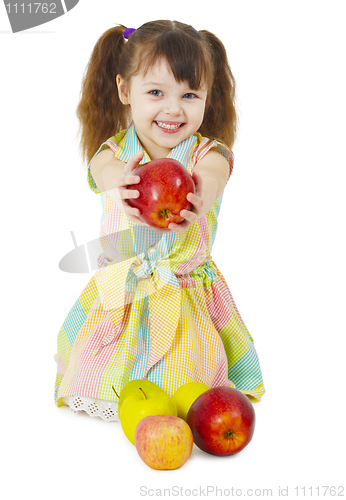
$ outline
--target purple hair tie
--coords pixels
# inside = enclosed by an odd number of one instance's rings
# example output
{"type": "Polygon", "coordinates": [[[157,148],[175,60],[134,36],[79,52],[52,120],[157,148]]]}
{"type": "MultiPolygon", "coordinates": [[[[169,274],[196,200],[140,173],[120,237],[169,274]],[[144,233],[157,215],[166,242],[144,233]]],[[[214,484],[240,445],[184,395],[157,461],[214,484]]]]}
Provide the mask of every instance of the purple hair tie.
{"type": "Polygon", "coordinates": [[[126,28],[124,32],[124,35],[123,35],[125,39],[127,39],[132,35],[135,30],[136,32],[136,29],[132,28],[126,28]]]}

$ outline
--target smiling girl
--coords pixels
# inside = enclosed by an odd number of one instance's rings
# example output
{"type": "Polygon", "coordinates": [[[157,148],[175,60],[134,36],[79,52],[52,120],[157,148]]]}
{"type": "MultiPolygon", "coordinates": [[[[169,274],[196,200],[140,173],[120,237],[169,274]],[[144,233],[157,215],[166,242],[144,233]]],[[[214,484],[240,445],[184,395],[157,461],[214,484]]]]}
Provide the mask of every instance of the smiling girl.
{"type": "Polygon", "coordinates": [[[264,392],[261,370],[253,341],[238,311],[224,278],[211,257],[223,192],[233,168],[232,148],[236,133],[235,84],[223,44],[212,34],[175,21],[153,21],[135,30],[119,26],[106,31],[96,44],[83,81],[81,100],[77,110],[81,125],[81,144],[84,156],[89,163],[88,178],[91,189],[102,197],[103,213],[100,238],[105,252],[99,257],[99,268],[69,313],[59,333],[57,355],[56,404],[100,416],[105,420],[118,420],[116,395],[129,380],[144,378],[158,384],[170,395],[185,383],[200,382],[212,387],[225,385],[239,389],[253,401],[259,401],[264,392]],[[127,200],[138,197],[139,191],[126,186],[141,182],[135,171],[139,164],[165,157],[174,158],[183,164],[195,180],[196,192],[186,195],[193,208],[179,213],[185,219],[179,224],[170,223],[166,230],[155,229],[140,221],[138,209],[130,207],[127,200]]]}

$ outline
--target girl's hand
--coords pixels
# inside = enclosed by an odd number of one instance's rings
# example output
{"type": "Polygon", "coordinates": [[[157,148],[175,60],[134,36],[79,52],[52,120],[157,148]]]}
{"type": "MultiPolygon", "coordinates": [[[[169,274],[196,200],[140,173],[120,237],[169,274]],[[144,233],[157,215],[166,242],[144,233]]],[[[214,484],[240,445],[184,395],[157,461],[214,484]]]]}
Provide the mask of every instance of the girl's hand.
{"type": "Polygon", "coordinates": [[[189,193],[187,196],[188,201],[193,205],[191,211],[183,210],[179,213],[185,220],[178,224],[170,224],[169,229],[175,232],[183,232],[193,223],[207,214],[217,200],[222,194],[230,174],[229,162],[221,154],[216,151],[209,151],[195,166],[192,176],[195,182],[196,190],[195,194],[189,193]]]}
{"type": "Polygon", "coordinates": [[[203,208],[204,203],[201,197],[202,189],[203,186],[202,179],[199,173],[194,170],[192,176],[196,187],[195,194],[188,192],[187,199],[192,205],[191,210],[181,210],[180,215],[185,219],[180,223],[170,223],[168,227],[172,232],[180,233],[186,231],[190,225],[197,221],[201,217],[204,215],[203,208]]]}
{"type": "Polygon", "coordinates": [[[140,151],[132,157],[125,166],[122,175],[116,178],[115,186],[115,196],[117,205],[119,206],[132,221],[141,226],[149,226],[139,218],[140,210],[132,207],[128,204],[127,200],[134,199],[139,197],[139,190],[127,189],[127,185],[136,184],[140,182],[140,177],[135,175],[135,171],[144,155],[144,151],[140,151]]]}

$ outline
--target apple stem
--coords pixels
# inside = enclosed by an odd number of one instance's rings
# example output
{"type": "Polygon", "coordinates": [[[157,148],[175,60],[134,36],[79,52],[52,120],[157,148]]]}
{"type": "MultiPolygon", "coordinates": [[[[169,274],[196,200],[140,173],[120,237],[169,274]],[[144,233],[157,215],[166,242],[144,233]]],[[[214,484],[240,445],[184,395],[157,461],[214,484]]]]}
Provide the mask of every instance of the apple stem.
{"type": "Polygon", "coordinates": [[[120,398],[113,385],[112,388],[118,398],[120,399],[120,398]]]}
{"type": "Polygon", "coordinates": [[[226,431],[225,436],[228,438],[233,438],[235,433],[231,430],[227,430],[229,431],[226,431]]]}
{"type": "Polygon", "coordinates": [[[160,215],[163,217],[165,217],[170,216],[171,212],[169,209],[163,209],[160,211],[160,215]]]}
{"type": "Polygon", "coordinates": [[[143,392],[143,393],[146,399],[147,399],[147,397],[145,393],[141,387],[138,388],[143,392]]]}

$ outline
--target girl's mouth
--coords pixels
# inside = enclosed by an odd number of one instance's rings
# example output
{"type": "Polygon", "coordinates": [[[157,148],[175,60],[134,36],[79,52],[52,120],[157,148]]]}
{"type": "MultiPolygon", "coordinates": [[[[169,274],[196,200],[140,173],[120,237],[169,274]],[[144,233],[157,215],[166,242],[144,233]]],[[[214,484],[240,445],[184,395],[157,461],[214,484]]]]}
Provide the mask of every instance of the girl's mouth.
{"type": "Polygon", "coordinates": [[[167,122],[155,121],[154,123],[163,131],[166,133],[175,133],[181,129],[184,125],[184,123],[176,122],[167,122]]]}

